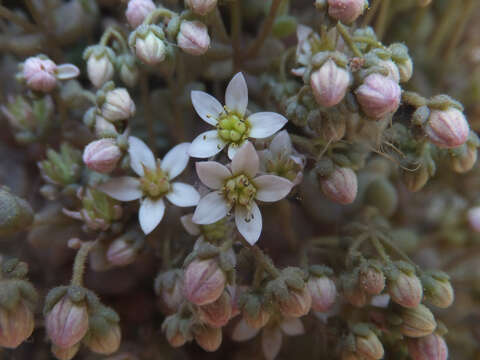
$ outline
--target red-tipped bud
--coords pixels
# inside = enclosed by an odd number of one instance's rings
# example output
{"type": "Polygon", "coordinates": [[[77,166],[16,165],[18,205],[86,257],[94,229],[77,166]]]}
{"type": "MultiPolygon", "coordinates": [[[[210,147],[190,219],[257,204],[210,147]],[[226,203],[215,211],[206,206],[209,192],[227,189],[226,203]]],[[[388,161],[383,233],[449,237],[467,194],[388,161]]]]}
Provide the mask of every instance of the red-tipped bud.
{"type": "Polygon", "coordinates": [[[364,11],[367,5],[368,5],[365,0],[328,0],[328,12],[331,17],[344,23],[349,24],[355,21],[364,11]]]}
{"type": "Polygon", "coordinates": [[[195,340],[199,346],[203,348],[205,351],[212,352],[216,351],[220,346],[222,342],[222,330],[219,328],[207,327],[209,326],[200,328],[195,334],[195,340]]]}
{"type": "Polygon", "coordinates": [[[149,13],[151,13],[156,7],[152,0],[130,0],[128,4],[127,9],[125,14],[128,22],[132,28],[136,28],[142,23],[149,13]]]}
{"type": "Polygon", "coordinates": [[[444,339],[440,336],[434,333],[422,338],[412,339],[407,339],[408,350],[410,357],[414,360],[446,360],[448,357],[448,348],[446,343],[444,339]]]}
{"type": "Polygon", "coordinates": [[[316,100],[321,106],[328,107],[334,106],[341,102],[347,92],[351,79],[350,73],[346,70],[336,65],[336,63],[331,59],[329,59],[316,71],[311,74],[310,83],[316,100]]]}
{"type": "Polygon", "coordinates": [[[331,279],[326,276],[316,277],[317,276],[312,276],[307,283],[308,288],[312,298],[312,310],[320,312],[328,312],[335,302],[337,294],[336,286],[332,279],[331,279]]]}
{"type": "Polygon", "coordinates": [[[375,267],[370,266],[365,269],[361,269],[359,276],[359,285],[367,294],[372,295],[377,295],[381,293],[385,287],[385,277],[382,271],[381,271],[375,267]]]}
{"type": "Polygon", "coordinates": [[[183,21],[180,27],[180,31],[177,37],[177,43],[180,48],[187,53],[193,55],[203,55],[208,49],[210,45],[210,39],[206,25],[199,21],[183,21]]]}
{"type": "Polygon", "coordinates": [[[185,0],[185,4],[195,13],[201,15],[205,15],[211,11],[215,8],[217,4],[217,0],[185,0]]]}
{"type": "Polygon", "coordinates": [[[55,76],[55,72],[58,66],[52,61],[48,59],[42,59],[38,57],[29,57],[25,62],[23,66],[23,75],[26,81],[27,86],[31,89],[36,91],[45,92],[51,92],[55,88],[57,84],[57,80],[55,76]]]}
{"type": "Polygon", "coordinates": [[[60,299],[46,316],[46,327],[47,333],[53,344],[61,348],[67,348],[71,347],[80,341],[85,335],[88,329],[88,314],[86,304],[83,302],[75,303],[66,295],[60,299]]]}
{"type": "Polygon", "coordinates": [[[209,259],[207,260],[196,260],[189,264],[185,272],[184,281],[184,289],[185,295],[189,301],[197,305],[205,305],[216,301],[221,295],[224,289],[226,282],[226,277],[224,272],[219,267],[217,263],[214,259],[209,259]]]}
{"type": "Polygon", "coordinates": [[[17,347],[32,334],[34,327],[34,319],[33,314],[29,306],[22,300],[12,309],[6,309],[0,306],[0,347],[11,348],[15,348],[17,347]]]}
{"type": "Polygon", "coordinates": [[[337,167],[329,176],[321,179],[321,187],[322,191],[326,197],[335,202],[341,204],[350,204],[355,200],[358,188],[356,173],[352,169],[343,167],[337,167]]]}
{"type": "Polygon", "coordinates": [[[227,292],[223,292],[223,293],[217,300],[212,303],[199,307],[199,317],[201,321],[215,328],[220,328],[226,325],[231,318],[232,310],[232,301],[230,296],[227,292]]]}
{"type": "Polygon", "coordinates": [[[281,313],[286,317],[293,317],[297,318],[306,315],[310,310],[312,303],[312,298],[309,291],[306,285],[303,290],[293,290],[289,291],[289,296],[285,299],[280,299],[278,303],[281,313]]]}
{"type": "Polygon", "coordinates": [[[450,148],[457,147],[463,144],[467,141],[470,129],[467,121],[463,113],[459,110],[451,106],[448,110],[432,110],[425,129],[425,132],[431,142],[441,148],[450,148]]]}
{"type": "Polygon", "coordinates": [[[400,314],[402,320],[401,329],[402,334],[406,336],[415,338],[419,337],[423,337],[428,335],[432,333],[435,329],[437,324],[433,315],[431,311],[427,307],[421,304],[414,308],[402,308],[400,314]]]}
{"type": "Polygon", "coordinates": [[[423,295],[423,287],[419,278],[413,273],[407,273],[400,270],[396,277],[389,281],[388,293],[393,301],[402,306],[408,308],[413,308],[417,307],[420,303],[422,299],[423,295]]]}
{"type": "Polygon", "coordinates": [[[113,90],[108,92],[107,92],[104,103],[101,108],[102,115],[106,120],[114,122],[120,120],[125,120],[131,117],[135,114],[135,105],[130,96],[127,90],[123,88],[117,88],[113,90]]]}
{"type": "Polygon", "coordinates": [[[366,77],[363,83],[356,91],[356,97],[361,106],[362,109],[367,116],[377,120],[382,118],[387,115],[395,112],[400,104],[401,94],[401,90],[399,86],[395,81],[388,77],[375,73],[366,77]]]}
{"type": "Polygon", "coordinates": [[[102,173],[109,173],[115,169],[119,160],[122,156],[122,152],[113,139],[109,138],[104,138],[90,143],[86,146],[83,155],[83,160],[89,169],[102,173]]]}

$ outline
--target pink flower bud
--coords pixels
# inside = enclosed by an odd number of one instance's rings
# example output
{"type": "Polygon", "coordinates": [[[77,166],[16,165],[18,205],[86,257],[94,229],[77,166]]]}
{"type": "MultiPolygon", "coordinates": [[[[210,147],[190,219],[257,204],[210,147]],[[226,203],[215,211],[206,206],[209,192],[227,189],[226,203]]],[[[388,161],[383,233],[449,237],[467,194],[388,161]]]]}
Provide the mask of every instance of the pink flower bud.
{"type": "Polygon", "coordinates": [[[135,114],[135,105],[130,96],[127,90],[123,88],[117,88],[106,93],[105,102],[104,102],[101,108],[102,115],[106,120],[114,122],[120,120],[125,120],[131,117],[135,114]]]}
{"type": "Polygon", "coordinates": [[[34,317],[31,310],[22,299],[14,308],[8,310],[0,306],[0,347],[11,348],[16,348],[31,335],[34,329],[34,317]]]}
{"type": "Polygon", "coordinates": [[[127,7],[126,13],[126,17],[128,22],[132,28],[136,28],[142,23],[149,13],[153,11],[156,7],[152,0],[130,0],[127,7]]]}
{"type": "Polygon", "coordinates": [[[149,65],[155,65],[165,60],[166,54],[166,47],[163,40],[159,37],[152,31],[149,31],[147,35],[143,38],[138,36],[135,42],[135,52],[138,58],[145,63],[149,65]]]}
{"type": "Polygon", "coordinates": [[[200,320],[205,323],[215,328],[220,328],[226,325],[231,318],[232,310],[232,301],[230,296],[227,292],[223,292],[223,294],[215,301],[209,304],[201,306],[198,310],[200,320]]]}
{"type": "Polygon", "coordinates": [[[343,204],[350,204],[355,200],[357,193],[358,186],[356,173],[352,169],[343,167],[337,167],[329,176],[322,179],[321,182],[321,188],[325,196],[336,203],[343,204]]]}
{"type": "Polygon", "coordinates": [[[400,315],[402,320],[401,329],[402,334],[406,336],[415,338],[422,337],[426,336],[432,333],[435,329],[437,325],[434,317],[431,311],[427,307],[421,304],[414,308],[402,308],[400,315]]]}
{"type": "Polygon", "coordinates": [[[108,355],[113,353],[117,351],[120,345],[121,341],[121,332],[120,328],[118,324],[114,324],[104,331],[87,336],[84,341],[85,345],[92,351],[99,354],[108,355]]]}
{"type": "Polygon", "coordinates": [[[302,291],[292,290],[290,291],[288,297],[285,299],[280,299],[278,303],[281,313],[286,317],[293,317],[297,318],[306,315],[310,310],[312,303],[312,298],[309,291],[307,285],[302,291]]]}
{"type": "Polygon", "coordinates": [[[195,13],[204,16],[215,8],[217,4],[217,0],[185,0],[185,4],[195,13]]]}
{"type": "Polygon", "coordinates": [[[468,214],[467,215],[469,224],[471,228],[472,229],[477,232],[480,232],[480,206],[478,206],[472,208],[468,210],[468,214]]]}
{"type": "Polygon", "coordinates": [[[382,271],[379,270],[374,267],[369,266],[369,267],[361,271],[359,275],[359,284],[362,289],[369,295],[377,295],[381,293],[385,287],[385,277],[382,271]]]}
{"type": "Polygon", "coordinates": [[[410,357],[414,360],[446,360],[448,357],[448,348],[446,343],[444,339],[440,336],[434,333],[427,336],[420,338],[407,340],[408,350],[410,357]]]}
{"type": "Polygon", "coordinates": [[[138,252],[134,242],[128,241],[123,237],[119,237],[110,244],[107,251],[106,256],[108,261],[113,264],[119,266],[125,266],[134,262],[137,256],[138,252]]]}
{"type": "Polygon", "coordinates": [[[110,138],[105,138],[89,143],[85,148],[83,155],[83,161],[89,169],[102,173],[111,173],[116,167],[118,162],[122,155],[121,151],[114,140],[110,138]]]}
{"type": "Polygon", "coordinates": [[[155,280],[155,291],[158,297],[159,306],[162,312],[168,315],[175,313],[178,309],[184,300],[183,289],[183,271],[177,270],[171,270],[160,274],[155,280]]]}
{"type": "Polygon", "coordinates": [[[59,360],[69,360],[73,358],[78,352],[80,348],[80,343],[78,343],[70,347],[64,348],[59,347],[54,344],[52,344],[51,350],[54,356],[59,360]]]}
{"type": "Polygon", "coordinates": [[[209,259],[207,260],[196,260],[189,264],[185,272],[184,279],[184,289],[185,295],[189,301],[199,306],[209,304],[217,300],[221,295],[224,289],[226,282],[226,277],[223,271],[218,266],[217,262],[213,259],[209,259]]]}
{"type": "Polygon", "coordinates": [[[88,77],[91,82],[95,87],[99,88],[112,79],[114,74],[114,66],[109,55],[109,51],[105,50],[99,54],[92,53],[87,60],[87,73],[88,77]]]}
{"type": "Polygon", "coordinates": [[[366,5],[365,0],[328,0],[328,12],[331,17],[344,23],[347,24],[351,23],[357,19],[364,12],[366,5]]]}
{"type": "Polygon", "coordinates": [[[210,45],[210,39],[206,25],[199,21],[183,21],[180,27],[180,31],[177,37],[177,43],[180,48],[187,53],[193,55],[203,55],[208,49],[210,45]]]}
{"type": "Polygon", "coordinates": [[[448,110],[432,110],[425,129],[425,132],[430,141],[441,148],[450,148],[457,147],[463,144],[467,141],[470,129],[469,130],[469,125],[463,113],[459,110],[451,106],[448,110]]]}
{"type": "Polygon", "coordinates": [[[25,62],[23,66],[23,75],[25,78],[28,87],[33,90],[43,92],[51,92],[55,88],[57,84],[57,80],[55,76],[55,72],[57,67],[55,63],[48,59],[41,59],[37,57],[29,57],[25,62]]]}
{"type": "Polygon", "coordinates": [[[378,65],[384,68],[388,71],[388,77],[397,83],[401,82],[400,81],[400,74],[399,69],[395,63],[391,60],[382,60],[380,61],[379,61],[378,65]]]}
{"type": "Polygon", "coordinates": [[[380,119],[387,115],[395,112],[400,104],[401,94],[401,90],[398,84],[394,80],[376,73],[374,73],[366,77],[363,83],[356,91],[356,97],[366,115],[373,119],[380,119]]]}
{"type": "Polygon", "coordinates": [[[328,107],[334,106],[341,102],[347,91],[351,81],[351,77],[348,71],[336,65],[332,59],[329,59],[316,71],[311,74],[310,83],[316,100],[321,106],[328,107]]]}
{"type": "Polygon", "coordinates": [[[46,316],[46,327],[47,333],[53,343],[57,346],[63,348],[67,348],[72,346],[79,342],[85,335],[88,329],[88,318],[87,307],[83,302],[75,303],[71,301],[67,294],[60,299],[46,316]]]}
{"type": "Polygon", "coordinates": [[[212,352],[216,351],[220,346],[222,342],[222,330],[219,328],[205,327],[200,328],[195,334],[195,340],[199,346],[203,348],[205,351],[212,352]]]}
{"type": "Polygon", "coordinates": [[[400,271],[397,278],[390,280],[388,292],[393,301],[402,306],[408,308],[413,308],[417,307],[420,303],[422,299],[423,295],[423,287],[419,278],[414,274],[408,274],[402,271],[400,271]]]}
{"type": "Polygon", "coordinates": [[[332,279],[326,276],[316,277],[316,276],[310,278],[307,283],[308,288],[312,298],[312,307],[314,311],[323,312],[328,312],[335,302],[337,294],[336,286],[332,279]]]}

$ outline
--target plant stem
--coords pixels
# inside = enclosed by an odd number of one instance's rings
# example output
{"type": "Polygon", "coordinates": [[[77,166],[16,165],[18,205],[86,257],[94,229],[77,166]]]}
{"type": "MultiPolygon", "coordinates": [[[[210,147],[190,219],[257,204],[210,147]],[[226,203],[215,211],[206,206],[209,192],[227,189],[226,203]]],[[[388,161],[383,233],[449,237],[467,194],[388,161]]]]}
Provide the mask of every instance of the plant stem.
{"type": "Polygon", "coordinates": [[[82,244],[76,255],[74,262],[72,279],[71,280],[71,285],[82,286],[83,282],[83,278],[87,257],[91,249],[96,245],[97,241],[90,241],[82,243],[82,244]]]}
{"type": "Polygon", "coordinates": [[[225,25],[218,7],[215,8],[215,12],[213,15],[212,24],[213,28],[222,42],[226,42],[227,43],[229,42],[229,38],[225,25]]]}
{"type": "Polygon", "coordinates": [[[0,5],[0,17],[1,17],[21,27],[27,32],[37,32],[38,30],[37,26],[34,25],[29,22],[22,17],[2,5],[0,5]]]}
{"type": "Polygon", "coordinates": [[[148,73],[142,72],[140,76],[140,88],[142,104],[144,109],[144,117],[148,133],[148,142],[151,149],[155,149],[155,134],[153,121],[153,117],[150,104],[150,95],[148,79],[148,73]]]}
{"type": "Polygon", "coordinates": [[[384,36],[389,18],[389,16],[390,0],[382,0],[380,10],[380,12],[376,22],[375,31],[379,40],[382,40],[383,36],[384,36]]]}
{"type": "Polygon", "coordinates": [[[337,29],[347,45],[357,58],[358,57],[362,57],[363,55],[354,42],[353,39],[345,26],[340,22],[338,22],[336,26],[337,29]]]}
{"type": "Polygon", "coordinates": [[[435,58],[438,52],[445,40],[451,28],[455,23],[458,17],[459,12],[457,11],[458,5],[458,1],[450,1],[449,6],[445,10],[439,22],[436,22],[438,25],[434,27],[433,38],[430,43],[427,53],[431,58],[435,58]]]}
{"type": "Polygon", "coordinates": [[[390,262],[390,258],[386,252],[384,247],[375,235],[371,235],[373,236],[369,236],[370,241],[380,256],[384,262],[388,263],[390,262]]]}
{"type": "Polygon", "coordinates": [[[384,245],[386,245],[389,249],[393,251],[405,261],[410,263],[411,264],[416,267],[418,267],[403,250],[399,249],[387,236],[379,232],[378,236],[384,245]]]}
{"type": "Polygon", "coordinates": [[[444,54],[444,59],[447,59],[449,63],[455,54],[454,50],[455,50],[464,33],[467,24],[474,12],[475,7],[479,4],[478,0],[467,0],[462,12],[456,25],[453,34],[449,43],[447,49],[444,54]]]}
{"type": "Polygon", "coordinates": [[[234,59],[233,57],[234,65],[236,69],[239,58],[240,39],[241,27],[241,10],[239,0],[236,0],[231,3],[230,8],[231,36],[232,40],[232,44],[234,52],[234,59]]]}
{"type": "Polygon", "coordinates": [[[121,33],[117,30],[110,26],[107,29],[103,34],[100,40],[100,45],[102,45],[106,46],[112,37],[116,39],[119,43],[123,52],[127,52],[128,47],[127,46],[125,39],[121,33]]]}
{"type": "Polygon", "coordinates": [[[280,272],[274,265],[271,259],[263,253],[263,251],[256,245],[252,247],[253,254],[257,262],[257,263],[261,265],[265,271],[267,271],[273,278],[277,278],[280,274],[280,272]]]}
{"type": "Polygon", "coordinates": [[[358,251],[359,248],[366,239],[368,239],[369,235],[370,234],[364,233],[363,233],[355,239],[351,246],[349,247],[346,259],[346,266],[348,270],[352,267],[354,258],[356,258],[357,257],[359,252],[358,251]]]}
{"type": "Polygon", "coordinates": [[[168,9],[164,8],[157,8],[148,15],[143,22],[143,24],[149,25],[155,22],[161,17],[171,18],[177,15],[176,13],[168,9]]]}
{"type": "Polygon", "coordinates": [[[379,7],[382,2],[382,0],[373,0],[373,4],[369,7],[362,23],[362,27],[365,27],[369,25],[372,21],[377,12],[379,7]]]}

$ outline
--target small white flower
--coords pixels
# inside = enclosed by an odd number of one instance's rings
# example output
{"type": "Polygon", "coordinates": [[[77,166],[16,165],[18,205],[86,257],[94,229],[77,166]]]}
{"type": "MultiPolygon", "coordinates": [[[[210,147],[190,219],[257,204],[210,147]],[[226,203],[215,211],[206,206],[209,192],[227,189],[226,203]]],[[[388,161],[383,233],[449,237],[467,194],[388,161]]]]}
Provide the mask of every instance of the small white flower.
{"type": "Polygon", "coordinates": [[[243,74],[239,73],[232,78],[226,89],[225,100],[226,104],[224,108],[213,96],[201,91],[192,91],[191,98],[194,107],[199,116],[206,122],[211,125],[216,127],[216,130],[207,131],[201,134],[194,139],[190,147],[189,152],[191,156],[199,158],[207,158],[217,154],[228,145],[228,155],[230,159],[233,159],[235,153],[248,138],[260,139],[269,137],[278,131],[285,125],[288,120],[282,115],[272,112],[261,112],[246,116],[246,112],[248,103],[248,90],[243,74]]]}
{"type": "Polygon", "coordinates": [[[182,173],[188,164],[189,158],[187,151],[190,143],[182,143],[172,148],[162,160],[155,160],[153,153],[143,141],[130,135],[129,144],[130,166],[139,177],[138,178],[126,176],[113,179],[99,186],[99,189],[115,199],[122,201],[129,201],[141,199],[141,204],[139,212],[139,219],[140,225],[145,234],[152,232],[163,218],[165,210],[165,203],[163,199],[165,196],[172,204],[181,207],[197,206],[200,196],[193,186],[179,182],[172,182],[172,180],[182,173]]]}
{"type": "Polygon", "coordinates": [[[257,242],[261,233],[262,225],[262,217],[258,206],[255,200],[270,202],[278,201],[287,196],[293,185],[289,180],[275,175],[266,175],[256,176],[259,170],[259,158],[252,144],[248,141],[236,153],[229,168],[217,162],[212,161],[196,162],[197,173],[200,179],[205,185],[214,190],[201,199],[193,215],[193,222],[203,225],[214,223],[223,218],[233,209],[235,216],[235,222],[239,232],[252,245],[257,242]]]}

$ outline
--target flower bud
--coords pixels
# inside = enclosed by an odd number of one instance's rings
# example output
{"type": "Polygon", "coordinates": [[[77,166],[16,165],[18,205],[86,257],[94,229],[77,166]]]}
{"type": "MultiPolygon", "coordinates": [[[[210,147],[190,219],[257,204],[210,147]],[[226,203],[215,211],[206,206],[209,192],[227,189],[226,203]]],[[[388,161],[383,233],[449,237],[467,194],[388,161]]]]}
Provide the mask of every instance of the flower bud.
{"type": "Polygon", "coordinates": [[[412,170],[404,170],[402,173],[402,179],[404,183],[408,190],[412,192],[416,192],[422,189],[427,183],[430,177],[429,171],[423,163],[418,169],[412,170]]]}
{"type": "Polygon", "coordinates": [[[312,310],[320,312],[328,312],[335,302],[337,294],[336,286],[332,279],[326,276],[311,276],[307,283],[308,288],[312,298],[312,310]]]}
{"type": "Polygon", "coordinates": [[[369,329],[365,336],[361,335],[357,335],[355,338],[356,352],[357,355],[360,355],[361,358],[375,360],[382,359],[384,355],[384,349],[382,344],[375,333],[369,329]]]}
{"type": "Polygon", "coordinates": [[[117,58],[117,65],[120,78],[128,87],[133,87],[137,84],[139,76],[139,70],[134,56],[130,54],[123,54],[117,58]]]}
{"type": "Polygon", "coordinates": [[[27,86],[31,89],[35,91],[46,92],[51,92],[55,88],[57,84],[57,80],[55,76],[55,72],[57,68],[56,64],[52,61],[48,59],[42,59],[38,57],[29,57],[23,65],[23,77],[25,78],[27,86]]]}
{"type": "Polygon", "coordinates": [[[426,272],[422,277],[422,284],[424,288],[426,298],[431,304],[440,308],[446,308],[452,305],[454,298],[454,292],[448,276],[447,274],[440,272],[432,271],[434,272],[426,272]]]}
{"type": "Polygon", "coordinates": [[[130,46],[140,60],[149,65],[155,65],[165,60],[167,48],[164,42],[164,34],[162,29],[154,25],[145,26],[143,25],[130,35],[129,42],[130,46]]]}
{"type": "Polygon", "coordinates": [[[368,298],[366,292],[357,286],[353,286],[355,287],[346,287],[343,294],[346,300],[352,305],[359,308],[364,306],[367,304],[368,298]]]}
{"type": "Polygon", "coordinates": [[[356,198],[358,186],[356,173],[352,169],[344,167],[338,167],[327,177],[321,178],[320,182],[322,191],[327,198],[337,203],[346,205],[352,203],[356,198]]]}
{"type": "Polygon", "coordinates": [[[366,115],[371,118],[377,120],[382,118],[387,115],[395,112],[400,104],[401,94],[401,90],[398,84],[388,77],[375,73],[366,77],[363,83],[356,91],[356,97],[366,115]]]}
{"type": "Polygon", "coordinates": [[[120,328],[118,324],[114,324],[100,328],[99,326],[99,330],[93,331],[85,338],[84,342],[87,347],[92,351],[96,353],[104,355],[108,355],[113,353],[117,351],[120,345],[121,341],[121,332],[120,328]]]}
{"type": "Polygon", "coordinates": [[[222,342],[222,328],[215,328],[206,326],[198,330],[195,334],[195,340],[199,346],[203,348],[205,351],[212,352],[216,351],[220,346],[222,342]]]}
{"type": "Polygon", "coordinates": [[[467,172],[471,170],[475,164],[477,160],[477,146],[472,146],[467,143],[456,149],[459,149],[459,153],[451,154],[450,153],[449,164],[453,171],[459,173],[463,173],[467,172]]]}
{"type": "Polygon", "coordinates": [[[210,45],[210,39],[206,25],[199,21],[183,21],[180,26],[180,31],[177,37],[177,43],[180,48],[187,53],[193,55],[202,55],[207,52],[210,45]]]}
{"type": "Polygon", "coordinates": [[[176,312],[184,300],[183,291],[183,270],[175,269],[159,274],[155,280],[155,291],[159,299],[159,303],[160,307],[165,314],[172,314],[176,312]]]}
{"type": "Polygon", "coordinates": [[[367,294],[372,295],[377,295],[381,293],[385,287],[385,277],[382,271],[373,266],[369,266],[360,271],[359,278],[359,285],[367,294]]]}
{"type": "Polygon", "coordinates": [[[446,343],[444,339],[440,336],[434,333],[427,336],[421,338],[411,339],[407,339],[408,350],[410,357],[414,360],[446,360],[448,357],[448,348],[446,343]]]}
{"type": "Polygon", "coordinates": [[[215,301],[209,304],[199,307],[199,317],[201,321],[215,328],[220,328],[226,325],[231,318],[232,310],[232,300],[230,296],[227,292],[223,292],[221,296],[215,301]]]}
{"type": "Polygon", "coordinates": [[[347,91],[351,81],[350,73],[346,70],[336,65],[336,63],[331,59],[329,59],[316,71],[311,74],[310,83],[317,103],[325,107],[335,106],[342,101],[347,91]]]}
{"type": "Polygon", "coordinates": [[[135,114],[135,105],[130,96],[127,90],[123,88],[117,88],[106,93],[105,100],[101,108],[102,115],[106,120],[114,122],[120,120],[125,120],[131,117],[135,114]]]}
{"type": "Polygon", "coordinates": [[[102,173],[111,173],[116,167],[118,162],[122,155],[121,151],[114,140],[110,138],[105,138],[91,142],[85,147],[83,155],[83,160],[89,169],[102,173]]]}
{"type": "Polygon", "coordinates": [[[21,299],[11,310],[0,306],[0,347],[10,348],[12,349],[17,347],[31,335],[34,329],[34,316],[30,307],[21,299]]]}
{"type": "Polygon", "coordinates": [[[429,309],[422,304],[421,304],[414,308],[402,308],[400,312],[400,316],[402,320],[401,329],[402,334],[406,336],[415,338],[419,337],[423,337],[428,335],[432,333],[435,329],[437,324],[433,315],[429,309]]]}
{"type": "Polygon", "coordinates": [[[87,73],[88,77],[91,82],[95,87],[99,88],[112,79],[114,74],[114,66],[115,54],[111,48],[106,46],[100,45],[96,45],[90,47],[86,49],[83,56],[87,63],[87,73]]]}
{"type": "Polygon", "coordinates": [[[34,214],[33,210],[28,202],[12,193],[6,186],[0,186],[0,236],[15,234],[16,232],[24,230],[32,224],[34,219],[34,214]]]}
{"type": "Polygon", "coordinates": [[[278,303],[281,313],[286,317],[293,317],[297,318],[306,315],[310,310],[312,303],[312,298],[309,291],[306,285],[303,290],[290,290],[287,298],[283,299],[279,299],[278,303]]]}
{"type": "Polygon", "coordinates": [[[82,302],[74,303],[67,294],[60,299],[46,315],[46,327],[47,333],[54,345],[63,348],[69,348],[82,340],[88,329],[88,315],[86,303],[82,302]]]}
{"type": "Polygon", "coordinates": [[[185,4],[195,13],[204,16],[215,8],[217,4],[217,0],[185,0],[185,4]]]}
{"type": "Polygon", "coordinates": [[[199,306],[209,304],[217,300],[222,295],[226,282],[226,277],[224,272],[219,267],[217,263],[214,259],[210,259],[206,260],[195,260],[189,264],[185,271],[184,280],[184,289],[185,295],[189,301],[199,306]]]}
{"type": "Polygon", "coordinates": [[[258,311],[255,315],[249,314],[249,312],[244,310],[243,314],[243,318],[248,325],[254,329],[260,329],[266,325],[270,319],[272,314],[268,311],[262,306],[258,309],[258,311]]]}
{"type": "Polygon", "coordinates": [[[70,347],[64,348],[57,346],[54,344],[52,344],[51,349],[52,352],[55,357],[59,360],[69,360],[73,358],[78,352],[80,348],[80,343],[78,343],[70,347]]]}
{"type": "Polygon", "coordinates": [[[397,62],[398,71],[399,71],[400,78],[399,78],[401,83],[408,82],[412,76],[413,74],[413,62],[409,56],[406,60],[399,62],[397,62]]]}
{"type": "Polygon", "coordinates": [[[472,230],[477,231],[475,232],[480,232],[480,206],[479,206],[469,209],[467,215],[469,224],[472,230]]]}
{"type": "Polygon", "coordinates": [[[441,110],[435,109],[431,110],[430,116],[426,125],[425,132],[430,141],[441,148],[453,148],[462,145],[467,141],[470,130],[469,125],[463,113],[456,108],[451,107],[446,110],[441,110]]]}
{"type": "Polygon", "coordinates": [[[128,4],[127,9],[125,14],[128,22],[132,28],[136,28],[142,23],[149,13],[153,11],[156,7],[152,0],[130,0],[128,4]]]}
{"type": "Polygon", "coordinates": [[[138,246],[139,244],[129,237],[121,236],[113,241],[108,248],[106,255],[108,261],[113,264],[119,266],[125,266],[130,264],[134,262],[137,256],[138,252],[138,246]]]}
{"type": "Polygon", "coordinates": [[[396,275],[390,279],[388,287],[388,292],[391,297],[393,301],[402,306],[408,308],[413,308],[417,307],[420,303],[422,299],[423,295],[423,287],[420,280],[414,273],[409,271],[405,272],[401,270],[399,270],[398,274],[394,274],[396,275]]]}
{"type": "Polygon", "coordinates": [[[349,24],[355,21],[364,11],[367,5],[366,0],[328,0],[328,12],[331,17],[342,22],[342,23],[349,24]]]}

